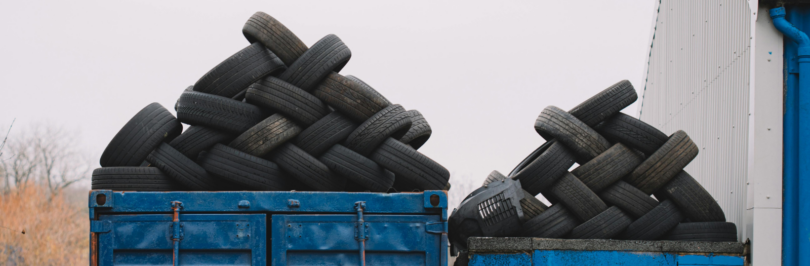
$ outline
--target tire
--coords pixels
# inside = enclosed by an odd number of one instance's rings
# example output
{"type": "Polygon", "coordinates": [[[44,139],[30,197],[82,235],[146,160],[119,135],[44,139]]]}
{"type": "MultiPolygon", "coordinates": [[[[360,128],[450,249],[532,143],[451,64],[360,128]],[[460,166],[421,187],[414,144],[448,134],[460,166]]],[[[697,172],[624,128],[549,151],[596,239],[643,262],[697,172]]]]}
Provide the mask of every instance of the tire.
{"type": "Polygon", "coordinates": [[[521,229],[521,235],[529,237],[552,238],[562,238],[574,229],[578,224],[577,218],[572,215],[562,204],[555,204],[542,213],[524,223],[521,229]]]}
{"type": "Polygon", "coordinates": [[[538,131],[553,137],[557,141],[566,145],[577,158],[579,162],[585,162],[589,161],[611,147],[609,142],[592,129],[572,115],[554,106],[549,106],[542,111],[535,123],[535,129],[538,131]]]}
{"type": "Polygon", "coordinates": [[[635,169],[644,159],[622,144],[617,143],[607,150],[598,156],[573,170],[571,173],[581,180],[587,186],[594,192],[598,192],[608,187],[614,183],[620,180],[635,169]]]}
{"type": "Polygon", "coordinates": [[[623,234],[623,239],[634,240],[656,240],[662,237],[671,229],[678,225],[684,218],[681,213],[671,201],[666,200],[662,202],[652,210],[629,225],[623,234]]]}
{"type": "Polygon", "coordinates": [[[231,133],[238,134],[243,132],[262,120],[268,116],[259,108],[253,105],[225,97],[193,91],[192,92],[186,91],[181,95],[176,108],[179,121],[191,125],[201,125],[231,133]]]}
{"type": "Polygon", "coordinates": [[[285,117],[279,114],[274,114],[250,128],[240,135],[228,145],[232,147],[255,156],[263,156],[294,137],[301,132],[301,128],[285,117]]]}
{"type": "Polygon", "coordinates": [[[629,184],[623,181],[619,181],[599,194],[600,198],[609,205],[617,206],[634,219],[638,219],[649,212],[656,207],[659,203],[653,198],[629,184]]]}
{"type": "Polygon", "coordinates": [[[398,140],[418,150],[421,146],[425,144],[432,134],[432,130],[426,119],[422,115],[419,111],[415,110],[410,110],[406,112],[410,117],[412,124],[409,130],[400,138],[398,140]]]}
{"type": "Polygon", "coordinates": [[[417,188],[421,190],[441,190],[445,188],[450,176],[449,171],[445,168],[431,159],[408,146],[392,138],[387,138],[378,149],[371,154],[370,158],[396,175],[396,179],[417,188]]]}
{"type": "Polygon", "coordinates": [[[506,177],[496,170],[493,170],[487,177],[482,185],[484,187],[491,183],[495,182],[499,182],[506,179],[506,177]]]}
{"type": "Polygon", "coordinates": [[[279,78],[297,87],[309,92],[316,88],[321,81],[334,71],[338,73],[349,60],[351,56],[351,51],[336,35],[330,34],[318,41],[289,66],[288,70],[280,74],[279,78]]]}
{"type": "Polygon", "coordinates": [[[627,80],[623,80],[614,84],[578,105],[568,112],[587,126],[592,127],[596,125],[619,112],[637,100],[638,96],[631,83],[627,80]]]}
{"type": "Polygon", "coordinates": [[[726,222],[690,222],[688,223],[681,223],[674,227],[664,238],[665,240],[688,241],[728,242],[737,242],[737,228],[734,223],[726,222]]]}
{"type": "Polygon", "coordinates": [[[239,51],[216,66],[200,78],[194,85],[194,91],[212,94],[230,98],[236,95],[253,83],[266,76],[278,71],[286,69],[286,65],[272,52],[259,43],[254,43],[239,51]]]}
{"type": "Polygon", "coordinates": [[[164,174],[158,169],[154,167],[106,167],[95,169],[92,174],[92,189],[106,189],[120,191],[170,191],[179,190],[180,186],[170,178],[164,174]]]}
{"type": "Polygon", "coordinates": [[[598,196],[574,176],[570,173],[565,175],[553,186],[549,192],[551,195],[565,205],[568,210],[582,221],[587,221],[607,209],[608,207],[598,196]]]}
{"type": "Polygon", "coordinates": [[[235,138],[235,134],[228,133],[202,126],[190,126],[181,134],[168,144],[189,158],[198,158],[199,153],[210,148],[218,143],[227,143],[231,141],[235,138]]]}
{"type": "Polygon", "coordinates": [[[246,94],[246,98],[248,102],[277,111],[294,120],[304,126],[309,126],[330,112],[327,106],[317,98],[309,93],[282,80],[274,77],[268,77],[251,85],[246,94]]]}
{"type": "Polygon", "coordinates": [[[344,142],[345,146],[364,156],[368,156],[372,152],[384,141],[390,137],[397,139],[401,137],[407,132],[411,125],[410,115],[406,112],[402,106],[396,104],[388,107],[382,110],[364,122],[353,131],[344,142]]]}
{"type": "Polygon", "coordinates": [[[521,223],[527,221],[539,215],[543,212],[549,208],[547,206],[530,193],[527,191],[523,190],[523,198],[519,202],[524,215],[521,223]]]}
{"type": "Polygon", "coordinates": [[[172,114],[158,103],[152,103],[142,109],[126,123],[118,133],[113,138],[107,146],[101,156],[100,163],[102,167],[125,166],[140,166],[150,152],[159,146],[163,141],[170,141],[181,133],[183,127],[172,114]]]}
{"type": "Polygon", "coordinates": [[[242,187],[252,190],[275,191],[280,191],[289,190],[290,187],[285,183],[286,178],[276,164],[267,160],[251,155],[221,144],[217,144],[203,155],[199,161],[201,166],[207,171],[227,181],[238,184],[242,187]]]}
{"type": "Polygon", "coordinates": [[[351,182],[355,183],[372,192],[386,192],[394,185],[395,176],[393,173],[381,167],[376,163],[369,159],[341,145],[336,144],[319,158],[331,171],[345,178],[351,182]]]}
{"type": "Polygon", "coordinates": [[[656,197],[660,196],[669,200],[676,204],[684,215],[687,218],[692,222],[725,222],[726,218],[722,209],[716,201],[694,178],[684,171],[682,171],[661,189],[656,192],[656,197]]]}
{"type": "Polygon", "coordinates": [[[319,156],[336,144],[343,141],[357,128],[356,124],[346,117],[337,112],[332,112],[305,129],[293,140],[294,144],[311,155],[315,156],[319,156]]]}
{"type": "Polygon", "coordinates": [[[342,177],[333,174],[326,165],[299,148],[292,144],[287,143],[278,148],[277,150],[270,154],[270,158],[275,162],[287,173],[307,186],[319,191],[340,191],[344,189],[346,185],[346,179],[342,177]]]}
{"type": "Polygon", "coordinates": [[[183,186],[192,190],[204,191],[211,190],[219,190],[221,187],[221,182],[211,176],[200,166],[167,144],[164,143],[147,156],[147,161],[183,186]]]}
{"type": "Polygon", "coordinates": [[[651,194],[661,188],[673,178],[698,155],[698,148],[685,132],[679,130],[670,136],[669,140],[660,148],[652,154],[643,162],[628,176],[624,179],[629,183],[647,194],[651,194]]]}
{"type": "Polygon", "coordinates": [[[595,128],[597,132],[613,143],[622,143],[630,147],[638,150],[646,155],[650,155],[662,146],[668,139],[667,135],[654,127],[638,119],[622,113],[618,113],[595,128]]]}
{"type": "Polygon", "coordinates": [[[314,95],[329,105],[353,120],[358,123],[362,123],[381,110],[391,105],[388,100],[375,90],[358,79],[351,76],[345,76],[335,73],[331,73],[313,92],[314,95]]]}
{"type": "Polygon", "coordinates": [[[551,140],[534,152],[528,157],[533,157],[537,155],[528,165],[511,178],[521,181],[522,188],[535,195],[550,189],[555,182],[568,173],[568,169],[574,164],[575,159],[573,154],[569,152],[565,146],[555,140],[551,140]]]}
{"type": "Polygon", "coordinates": [[[243,27],[242,31],[247,40],[252,43],[259,42],[276,54],[285,65],[289,66],[307,50],[307,46],[293,33],[284,25],[271,16],[263,12],[257,12],[250,17],[243,27]]]}
{"type": "Polygon", "coordinates": [[[598,215],[578,226],[573,229],[569,237],[573,239],[610,239],[622,233],[622,232],[634,221],[617,207],[613,206],[604,211],[598,215]]]}

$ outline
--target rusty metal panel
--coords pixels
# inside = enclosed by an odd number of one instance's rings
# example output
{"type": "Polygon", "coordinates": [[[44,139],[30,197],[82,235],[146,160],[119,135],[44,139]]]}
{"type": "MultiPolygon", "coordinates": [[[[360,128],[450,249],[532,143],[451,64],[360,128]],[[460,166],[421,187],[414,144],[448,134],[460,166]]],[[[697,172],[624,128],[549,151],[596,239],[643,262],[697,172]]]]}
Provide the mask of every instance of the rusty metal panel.
{"type": "Polygon", "coordinates": [[[748,127],[750,84],[751,12],[748,2],[737,0],[692,0],[686,1],[660,0],[650,52],[639,118],[668,134],[681,130],[686,131],[700,149],[699,156],[686,167],[686,171],[696,178],[715,198],[723,208],[728,221],[736,223],[741,233],[746,207],[746,191],[748,148],[748,127]]]}

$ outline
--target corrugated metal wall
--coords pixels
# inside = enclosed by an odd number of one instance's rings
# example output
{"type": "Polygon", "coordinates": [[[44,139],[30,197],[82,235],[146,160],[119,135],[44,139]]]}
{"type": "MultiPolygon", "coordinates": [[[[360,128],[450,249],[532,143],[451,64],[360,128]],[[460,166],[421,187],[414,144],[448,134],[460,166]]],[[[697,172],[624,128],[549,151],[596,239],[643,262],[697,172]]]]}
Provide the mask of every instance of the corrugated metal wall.
{"type": "Polygon", "coordinates": [[[639,118],[669,134],[683,129],[701,149],[699,155],[685,170],[692,175],[715,197],[724,210],[728,221],[737,223],[738,231],[742,231],[746,199],[747,161],[750,74],[751,12],[746,0],[662,0],[659,6],[651,48],[645,87],[639,118]]]}

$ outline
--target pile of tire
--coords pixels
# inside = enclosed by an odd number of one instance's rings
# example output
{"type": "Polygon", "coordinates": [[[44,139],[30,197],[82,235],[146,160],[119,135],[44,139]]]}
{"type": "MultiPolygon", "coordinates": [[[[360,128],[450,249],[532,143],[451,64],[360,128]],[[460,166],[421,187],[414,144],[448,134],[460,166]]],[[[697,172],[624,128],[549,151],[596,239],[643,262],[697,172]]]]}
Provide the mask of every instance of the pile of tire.
{"type": "MultiPolygon", "coordinates": [[[[495,171],[489,176],[480,190],[509,178],[518,181],[528,199],[519,200],[523,216],[521,226],[503,235],[485,235],[490,236],[521,236],[547,238],[706,241],[737,241],[736,224],[727,222],[723,211],[714,198],[691,176],[682,169],[698,155],[698,148],[684,131],[678,131],[668,136],[651,125],[619,112],[637,100],[638,96],[629,81],[623,80],[611,86],[567,112],[555,106],[546,107],[535,121],[535,129],[546,141],[521,162],[507,177],[495,171]],[[541,194],[553,204],[548,207],[533,196],[541,194]],[[578,166],[569,172],[576,162],[578,166]]],[[[450,230],[464,232],[468,238],[479,232],[475,224],[469,225],[459,222],[458,227],[450,230]]],[[[486,202],[486,199],[464,201],[461,206],[486,202]]],[[[451,227],[454,219],[466,219],[463,217],[451,217],[451,227]]],[[[459,234],[451,234],[451,238],[459,238],[459,234]]],[[[475,191],[467,198],[474,199],[475,191]]],[[[464,245],[464,240],[454,242],[464,245]]]]}
{"type": "Polygon", "coordinates": [[[392,104],[383,96],[359,78],[337,74],[352,56],[349,48],[335,35],[327,35],[309,48],[285,26],[264,12],[257,12],[247,21],[242,30],[250,45],[221,62],[183,92],[175,105],[176,117],[158,103],[152,103],[141,110],[115,135],[100,158],[101,168],[94,170],[92,178],[92,189],[151,191],[191,190],[200,191],[245,190],[270,191],[361,191],[382,192],[449,189],[449,172],[444,167],[416,150],[428,140],[432,132],[428,123],[417,110],[406,110],[398,104],[392,104]],[[190,125],[184,132],[181,123],[190,125]]]}

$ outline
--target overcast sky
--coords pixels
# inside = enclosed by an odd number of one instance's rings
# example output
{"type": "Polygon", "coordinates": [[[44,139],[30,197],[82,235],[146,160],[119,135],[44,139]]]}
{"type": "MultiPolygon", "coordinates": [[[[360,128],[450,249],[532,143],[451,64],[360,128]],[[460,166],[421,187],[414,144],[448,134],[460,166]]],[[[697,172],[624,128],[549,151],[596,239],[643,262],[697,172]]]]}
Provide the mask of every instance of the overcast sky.
{"type": "MultiPolygon", "coordinates": [[[[2,1],[0,7],[0,126],[17,119],[11,138],[31,123],[51,123],[79,132],[81,144],[96,159],[109,141],[131,116],[151,102],[158,102],[171,110],[181,92],[218,63],[248,45],[241,32],[242,25],[255,11],[264,11],[282,22],[309,46],[330,32],[340,37],[352,50],[352,59],[340,73],[359,76],[393,102],[422,112],[433,128],[433,135],[420,151],[447,167],[456,179],[465,179],[480,183],[492,169],[506,174],[525,156],[544,141],[533,130],[534,119],[548,104],[568,109],[619,80],[629,79],[641,96],[654,10],[654,0],[594,1],[531,1],[507,3],[503,1],[406,1],[396,4],[385,1],[318,2],[284,1],[2,1]]],[[[635,117],[638,106],[634,104],[623,111],[635,117]]]]}

